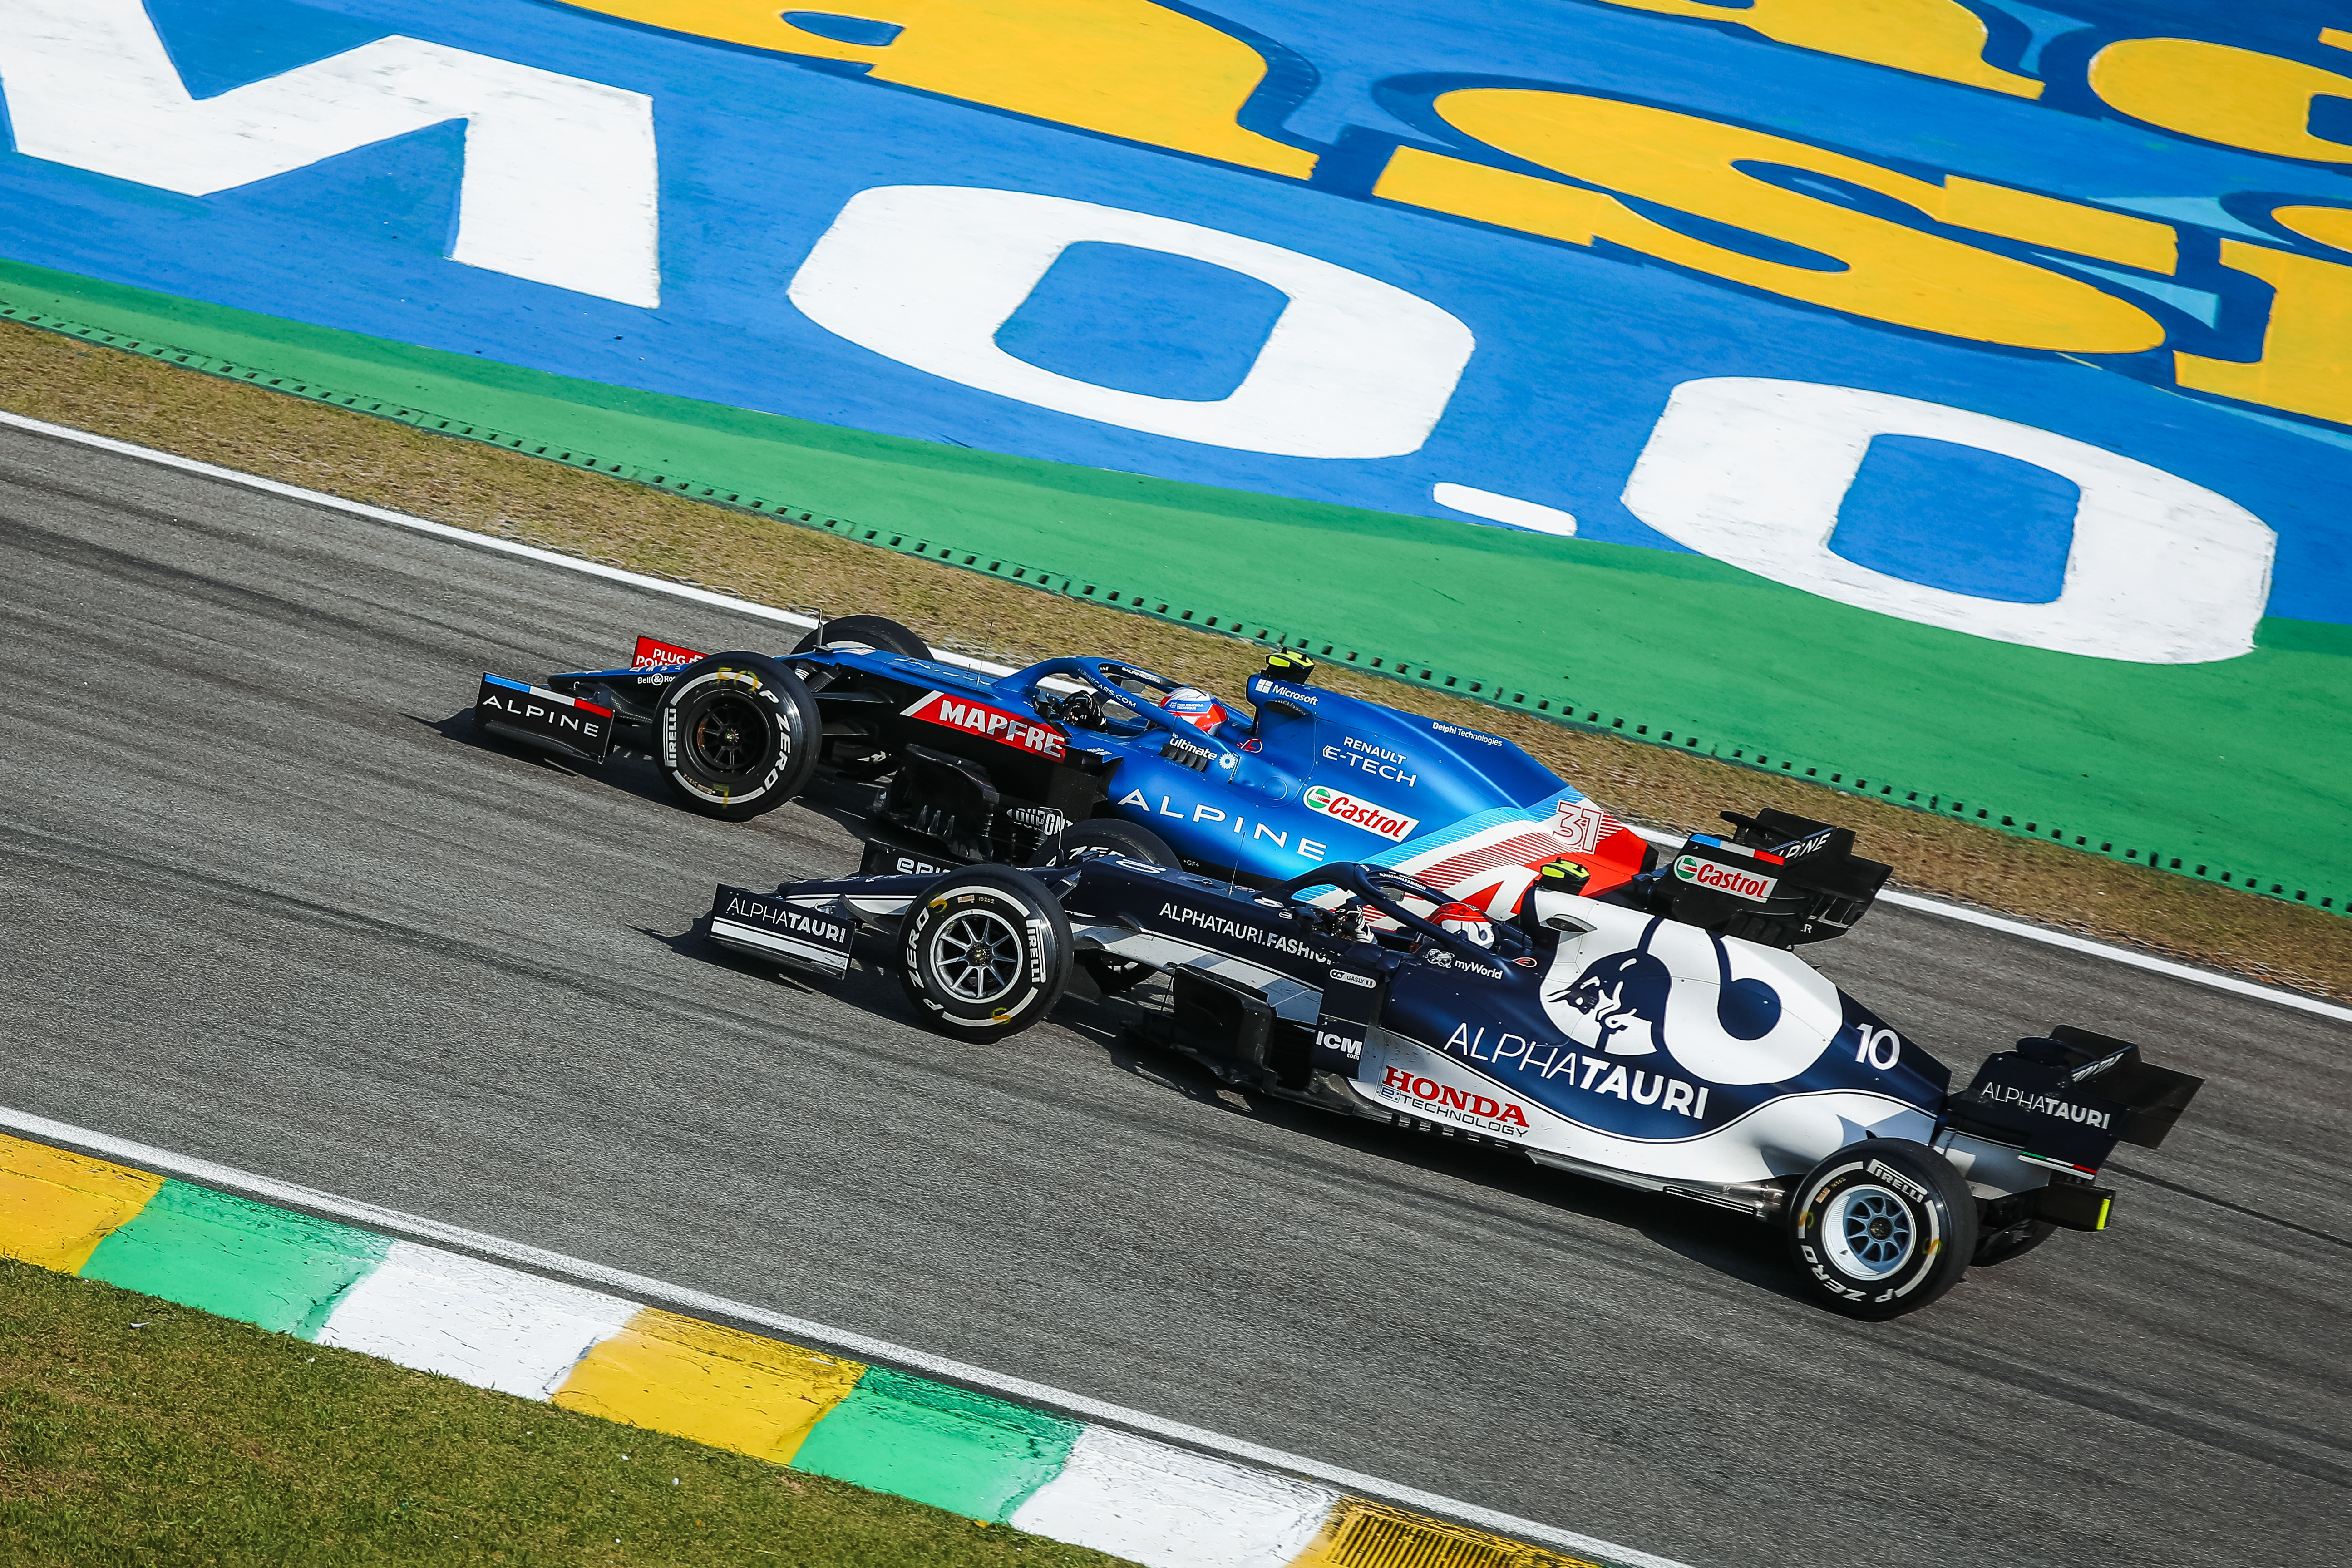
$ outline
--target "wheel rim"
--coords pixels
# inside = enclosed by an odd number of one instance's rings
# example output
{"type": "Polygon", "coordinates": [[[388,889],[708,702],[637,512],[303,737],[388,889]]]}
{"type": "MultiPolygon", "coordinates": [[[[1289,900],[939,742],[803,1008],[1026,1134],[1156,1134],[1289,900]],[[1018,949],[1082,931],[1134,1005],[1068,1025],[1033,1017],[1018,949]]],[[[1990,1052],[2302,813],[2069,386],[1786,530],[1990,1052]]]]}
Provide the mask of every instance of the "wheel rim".
{"type": "Polygon", "coordinates": [[[710,700],[688,728],[688,750],[696,764],[705,773],[723,776],[750,774],[763,758],[769,743],[765,717],[752,700],[733,692],[721,692],[710,700]]]}
{"type": "Polygon", "coordinates": [[[1002,998],[1018,984],[1023,969],[1022,931],[1004,917],[988,910],[966,910],[948,920],[931,938],[931,967],[943,987],[957,1002],[985,1005],[1002,998]]]}
{"type": "Polygon", "coordinates": [[[1918,1240],[1916,1222],[1910,1207],[1894,1193],[1876,1185],[1859,1185],[1847,1189],[1832,1200],[1822,1222],[1822,1241],[1832,1260],[1843,1271],[1854,1278],[1876,1280],[1898,1272],[1912,1258],[1918,1240]]]}

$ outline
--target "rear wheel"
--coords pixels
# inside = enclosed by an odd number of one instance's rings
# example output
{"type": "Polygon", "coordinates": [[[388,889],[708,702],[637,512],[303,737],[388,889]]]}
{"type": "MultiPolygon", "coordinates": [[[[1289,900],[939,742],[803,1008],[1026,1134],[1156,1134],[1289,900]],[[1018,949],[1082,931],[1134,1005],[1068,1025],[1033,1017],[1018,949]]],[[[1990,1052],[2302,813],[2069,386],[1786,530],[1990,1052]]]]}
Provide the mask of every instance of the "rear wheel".
{"type": "MultiPolygon", "coordinates": [[[[1066,864],[1079,855],[1106,852],[1150,864],[1181,869],[1181,861],[1171,845],[1150,829],[1113,818],[1097,818],[1066,829],[1061,840],[1061,862],[1066,864]]],[[[1114,995],[1130,989],[1154,973],[1149,965],[1100,952],[1089,952],[1077,958],[1102,994],[1114,995]]]]}
{"type": "Polygon", "coordinates": [[[918,634],[899,624],[877,616],[854,615],[823,622],[801,639],[791,651],[795,655],[824,649],[852,651],[884,651],[927,660],[933,657],[931,648],[918,634]]]}
{"type": "Polygon", "coordinates": [[[1904,1140],[1870,1140],[1846,1147],[1818,1164],[1800,1186],[1784,1221],[1794,1261],[1812,1299],[1843,1315],[1870,1321],[1892,1318],[1933,1302],[1959,1280],[1977,1249],[1977,1203],[1957,1170],[1926,1145],[1904,1140]]]}
{"type": "Polygon", "coordinates": [[[1061,840],[1061,860],[1065,864],[1082,853],[1109,852],[1132,859],[1172,868],[1181,868],[1181,860],[1172,847],[1161,837],[1147,828],[1113,818],[1097,818],[1072,826],[1064,832],[1061,840]]]}
{"type": "Polygon", "coordinates": [[[1051,892],[1036,879],[1011,868],[980,865],[951,873],[931,886],[904,917],[899,940],[900,984],[927,1027],[955,1037],[985,1042],[1013,1035],[1044,1019],[1061,998],[1070,977],[1074,943],[1066,919],[1051,892]]]}
{"type": "Polygon", "coordinates": [[[712,655],[681,670],[664,693],[658,715],[659,760],[665,777],[681,802],[695,811],[729,820],[743,820],[781,805],[804,787],[817,763],[823,724],[814,697],[799,679],[771,658],[751,653],[712,655]]]}

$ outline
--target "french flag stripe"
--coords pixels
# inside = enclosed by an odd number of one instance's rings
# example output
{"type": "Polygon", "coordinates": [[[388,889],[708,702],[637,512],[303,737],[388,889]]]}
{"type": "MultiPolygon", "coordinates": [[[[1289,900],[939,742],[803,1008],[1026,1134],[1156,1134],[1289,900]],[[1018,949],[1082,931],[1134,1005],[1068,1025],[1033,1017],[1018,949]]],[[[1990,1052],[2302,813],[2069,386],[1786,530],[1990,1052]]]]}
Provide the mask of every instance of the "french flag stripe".
{"type": "Polygon", "coordinates": [[[576,708],[583,711],[608,718],[613,716],[612,710],[561,693],[485,673],[482,678],[485,683],[507,689],[526,693],[546,701],[576,708]]]}

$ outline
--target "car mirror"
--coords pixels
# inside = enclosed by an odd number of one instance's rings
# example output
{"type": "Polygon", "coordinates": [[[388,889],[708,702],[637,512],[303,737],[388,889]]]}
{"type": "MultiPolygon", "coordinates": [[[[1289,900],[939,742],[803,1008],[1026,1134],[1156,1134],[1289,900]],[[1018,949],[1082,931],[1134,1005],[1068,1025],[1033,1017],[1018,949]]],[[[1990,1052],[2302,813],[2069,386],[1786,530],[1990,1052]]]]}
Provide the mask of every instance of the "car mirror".
{"type": "Polygon", "coordinates": [[[1536,922],[1545,928],[1570,936],[1581,935],[1597,929],[1592,921],[1580,918],[1575,908],[1581,900],[1580,895],[1559,892],[1538,887],[1529,889],[1526,896],[1533,907],[1536,922]]]}

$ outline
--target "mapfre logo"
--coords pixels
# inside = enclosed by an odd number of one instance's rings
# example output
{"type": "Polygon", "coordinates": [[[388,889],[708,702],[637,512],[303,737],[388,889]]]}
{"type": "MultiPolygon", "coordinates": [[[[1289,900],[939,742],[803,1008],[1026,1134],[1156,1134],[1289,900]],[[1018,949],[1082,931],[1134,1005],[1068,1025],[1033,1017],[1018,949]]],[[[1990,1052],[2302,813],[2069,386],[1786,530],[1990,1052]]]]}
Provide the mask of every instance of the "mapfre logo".
{"type": "Polygon", "coordinates": [[[935,689],[902,711],[906,716],[986,739],[1029,753],[1056,760],[1065,757],[1068,744],[1065,734],[1036,721],[935,689]]]}
{"type": "Polygon", "coordinates": [[[1677,878],[1699,886],[1727,892],[1738,897],[1760,902],[1769,900],[1777,886],[1776,879],[1688,855],[1677,858],[1673,868],[1677,878]]]}
{"type": "Polygon", "coordinates": [[[1302,796],[1303,804],[1312,810],[1359,827],[1392,841],[1405,840],[1418,825],[1418,818],[1402,816],[1323,785],[1310,786],[1302,796]]]}

